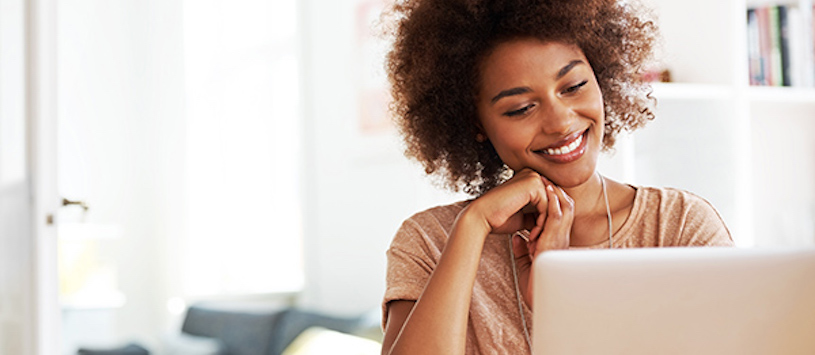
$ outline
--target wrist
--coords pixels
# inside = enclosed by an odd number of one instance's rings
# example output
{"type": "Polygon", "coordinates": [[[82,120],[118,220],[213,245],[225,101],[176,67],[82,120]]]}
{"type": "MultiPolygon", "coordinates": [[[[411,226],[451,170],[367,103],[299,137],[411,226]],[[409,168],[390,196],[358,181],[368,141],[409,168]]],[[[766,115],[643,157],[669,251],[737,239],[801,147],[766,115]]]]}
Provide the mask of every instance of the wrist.
{"type": "Polygon", "coordinates": [[[484,238],[492,232],[492,228],[484,214],[479,207],[476,200],[465,207],[459,214],[456,219],[454,226],[454,230],[466,230],[467,234],[480,236],[484,238]]]}

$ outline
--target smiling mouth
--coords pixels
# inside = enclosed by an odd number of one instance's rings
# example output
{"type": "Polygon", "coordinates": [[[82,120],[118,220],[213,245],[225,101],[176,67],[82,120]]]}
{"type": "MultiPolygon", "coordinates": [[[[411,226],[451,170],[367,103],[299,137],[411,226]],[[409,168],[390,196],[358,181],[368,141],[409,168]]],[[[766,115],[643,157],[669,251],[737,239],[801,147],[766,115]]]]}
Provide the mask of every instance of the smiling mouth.
{"type": "Polygon", "coordinates": [[[581,146],[585,137],[587,130],[561,145],[561,146],[550,148],[546,148],[535,151],[537,153],[554,156],[561,155],[566,155],[573,152],[581,146]]]}
{"type": "Polygon", "coordinates": [[[562,144],[562,145],[554,147],[541,149],[533,152],[540,154],[548,160],[558,163],[567,163],[575,160],[581,157],[586,150],[586,144],[588,129],[579,134],[562,144]]]}
{"type": "Polygon", "coordinates": [[[560,147],[551,148],[547,149],[540,150],[539,152],[547,155],[563,155],[568,154],[572,152],[578,148],[581,144],[583,140],[583,133],[569,143],[560,147]]]}

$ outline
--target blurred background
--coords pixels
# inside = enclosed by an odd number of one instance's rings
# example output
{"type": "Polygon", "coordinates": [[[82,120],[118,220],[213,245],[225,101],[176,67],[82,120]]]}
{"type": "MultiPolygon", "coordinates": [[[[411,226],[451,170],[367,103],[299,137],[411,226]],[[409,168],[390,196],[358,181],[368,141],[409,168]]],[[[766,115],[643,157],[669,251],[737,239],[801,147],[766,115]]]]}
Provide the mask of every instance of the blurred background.
{"type": "MultiPolygon", "coordinates": [[[[55,237],[53,260],[59,281],[50,291],[59,302],[59,343],[47,338],[63,354],[74,354],[79,346],[104,347],[135,341],[155,349],[164,335],[178,332],[187,307],[200,302],[283,303],[337,317],[378,316],[385,275],[385,251],[401,221],[417,211],[468,197],[441,190],[402,154],[402,143],[385,110],[389,94],[382,63],[388,43],[375,34],[385,0],[72,0],[50,2],[53,6],[53,161],[58,206],[50,215],[55,237]]],[[[740,246],[815,245],[815,144],[808,132],[815,132],[815,97],[811,89],[796,90],[792,99],[770,91],[771,99],[747,90],[742,41],[745,30],[735,26],[744,1],[693,6],[657,1],[666,39],[659,70],[670,69],[674,83],[655,85],[659,108],[656,122],[632,136],[623,136],[614,152],[602,158],[601,173],[632,184],[680,187],[704,196],[718,208],[740,246]],[[683,20],[696,16],[701,26],[689,29],[683,20]],[[709,9],[709,16],[687,12],[701,6],[709,9]]],[[[4,199],[0,219],[13,221],[31,174],[25,157],[32,128],[26,128],[24,91],[26,79],[25,20],[32,10],[21,0],[0,0],[0,138],[0,190],[4,199]]],[[[14,277],[28,277],[24,270],[5,269],[0,310],[6,314],[0,349],[14,349],[13,295],[14,277]]],[[[13,227],[6,226],[5,256],[14,254],[13,227]]]]}

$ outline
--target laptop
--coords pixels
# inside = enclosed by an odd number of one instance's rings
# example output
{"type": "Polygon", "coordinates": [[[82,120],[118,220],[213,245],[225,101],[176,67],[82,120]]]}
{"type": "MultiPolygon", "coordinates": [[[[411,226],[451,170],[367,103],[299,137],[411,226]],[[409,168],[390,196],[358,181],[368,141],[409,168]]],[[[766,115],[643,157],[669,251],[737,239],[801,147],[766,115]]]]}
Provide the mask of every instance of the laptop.
{"type": "Polygon", "coordinates": [[[815,248],[696,248],[667,248],[553,251],[543,253],[535,261],[532,339],[534,355],[588,354],[815,354],[815,248]]]}

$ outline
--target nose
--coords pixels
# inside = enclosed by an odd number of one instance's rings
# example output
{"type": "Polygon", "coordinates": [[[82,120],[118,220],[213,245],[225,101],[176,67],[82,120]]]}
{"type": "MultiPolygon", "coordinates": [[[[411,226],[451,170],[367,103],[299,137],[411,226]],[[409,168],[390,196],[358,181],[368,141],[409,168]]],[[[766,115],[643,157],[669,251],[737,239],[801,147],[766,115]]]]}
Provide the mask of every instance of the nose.
{"type": "Polygon", "coordinates": [[[576,115],[571,106],[561,100],[554,98],[546,103],[539,122],[540,130],[547,135],[565,135],[569,133],[573,125],[576,115]]]}

